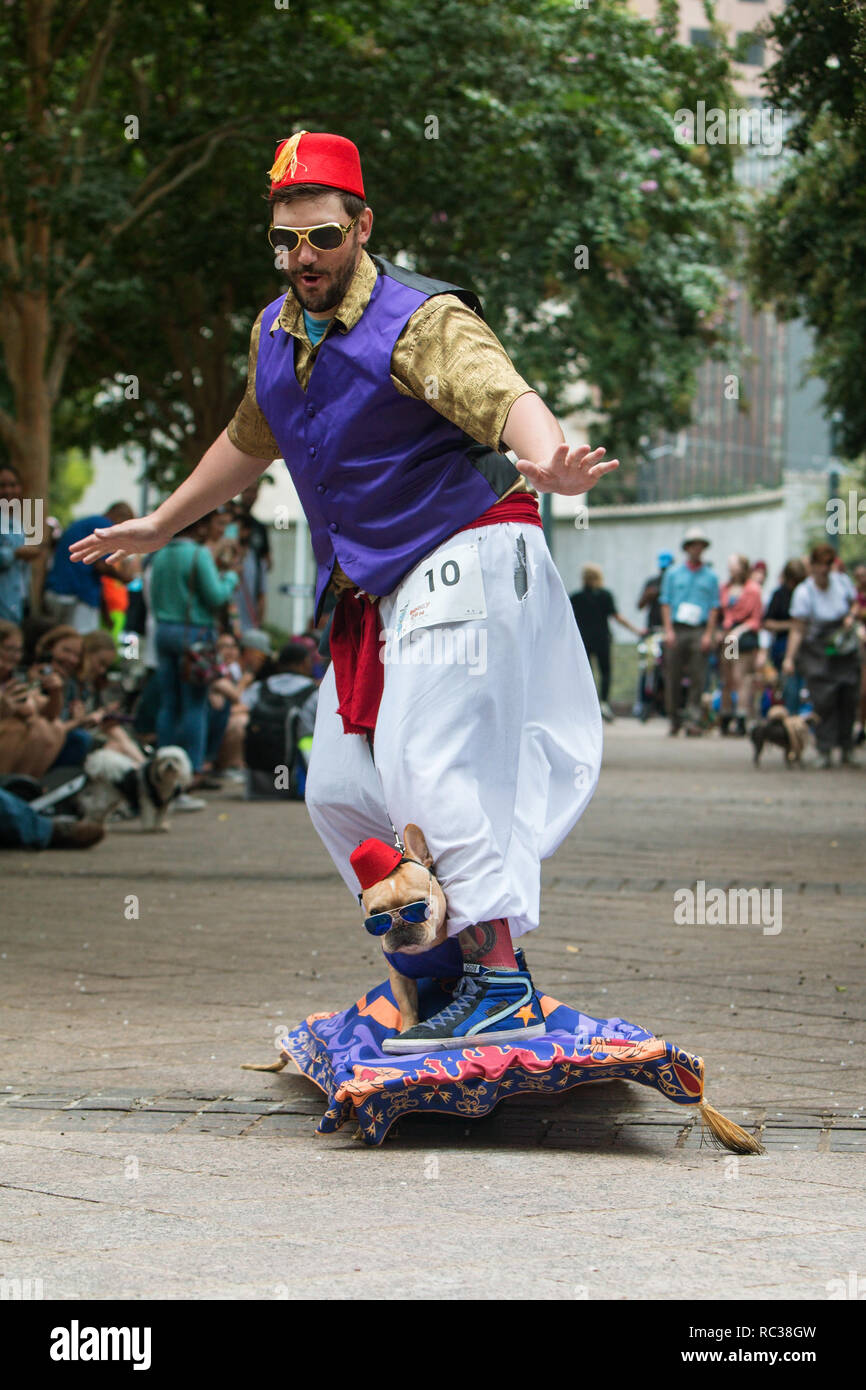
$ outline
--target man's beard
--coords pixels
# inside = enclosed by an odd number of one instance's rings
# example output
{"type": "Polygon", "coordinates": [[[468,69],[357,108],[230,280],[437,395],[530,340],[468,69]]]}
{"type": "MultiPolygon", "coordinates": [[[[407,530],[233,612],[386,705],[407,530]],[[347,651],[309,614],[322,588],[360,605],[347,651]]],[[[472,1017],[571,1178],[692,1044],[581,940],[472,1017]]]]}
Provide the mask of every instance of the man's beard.
{"type": "Polygon", "coordinates": [[[298,302],[309,312],[317,313],[326,312],[337,307],[344,297],[354,276],[355,266],[351,260],[338,271],[330,271],[326,269],[312,271],[310,267],[305,267],[294,272],[287,272],[291,290],[298,302]],[[313,289],[302,288],[297,282],[304,273],[321,273],[325,278],[313,289]]]}

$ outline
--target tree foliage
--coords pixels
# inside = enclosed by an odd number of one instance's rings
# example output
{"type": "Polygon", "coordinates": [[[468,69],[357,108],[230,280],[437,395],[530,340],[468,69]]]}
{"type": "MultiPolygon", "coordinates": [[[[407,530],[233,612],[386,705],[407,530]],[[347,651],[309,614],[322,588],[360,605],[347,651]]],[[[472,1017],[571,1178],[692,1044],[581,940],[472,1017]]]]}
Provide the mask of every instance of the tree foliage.
{"type": "Polygon", "coordinates": [[[124,6],[117,0],[83,0],[62,11],[53,0],[29,0],[0,36],[0,59],[15,90],[0,136],[7,155],[0,190],[0,314],[6,371],[0,382],[0,437],[27,467],[49,436],[34,427],[33,410],[53,426],[55,447],[139,443],[156,480],[165,484],[187,471],[228,418],[242,388],[249,326],[262,304],[281,291],[265,239],[265,176],[276,140],[299,128],[340,130],[359,143],[375,225],[371,249],[478,290],[491,320],[526,378],[560,411],[581,387],[588,392],[610,447],[626,459],[636,454],[641,436],[687,421],[698,363],[724,332],[725,271],[733,258],[735,207],[729,147],[681,146],[674,138],[673,113],[702,99],[723,106],[729,99],[727,53],[680,45],[675,38],[675,5],[666,0],[654,25],[633,16],[621,0],[595,0],[585,9],[567,0],[373,0],[293,0],[285,10],[266,0],[124,6]],[[31,62],[36,30],[48,41],[41,68],[31,62]],[[29,378],[24,383],[18,361],[29,353],[29,378]]]}
{"type": "Polygon", "coordinates": [[[792,0],[768,28],[780,51],[768,74],[768,94],[793,120],[789,141],[792,152],[781,179],[759,206],[751,240],[749,267],[755,295],[787,318],[803,317],[815,334],[816,346],[809,369],[824,382],[824,407],[836,418],[838,451],[853,460],[866,449],[866,395],[862,389],[866,353],[866,12],[861,0],[792,0]]]}

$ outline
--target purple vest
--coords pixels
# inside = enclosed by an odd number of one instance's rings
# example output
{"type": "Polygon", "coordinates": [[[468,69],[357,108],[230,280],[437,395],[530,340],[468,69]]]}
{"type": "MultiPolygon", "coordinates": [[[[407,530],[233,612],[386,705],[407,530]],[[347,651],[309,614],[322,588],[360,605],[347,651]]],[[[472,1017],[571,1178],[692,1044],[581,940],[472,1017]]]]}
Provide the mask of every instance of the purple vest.
{"type": "Polygon", "coordinates": [[[332,330],[319,348],[306,393],[300,387],[294,369],[294,339],[282,329],[267,332],[285,297],[275,300],[264,312],[256,369],[256,398],[284,457],[310,526],[312,546],[317,563],[316,613],[336,560],[361,589],[379,596],[388,594],[414,565],[458,528],[471,522],[509,489],[520,476],[505,455],[474,441],[425,402],[400,394],[390,381],[391,353],[410,316],[434,293],[457,293],[481,312],[474,295],[373,258],[379,272],[368,306],[351,331],[332,330]]]}

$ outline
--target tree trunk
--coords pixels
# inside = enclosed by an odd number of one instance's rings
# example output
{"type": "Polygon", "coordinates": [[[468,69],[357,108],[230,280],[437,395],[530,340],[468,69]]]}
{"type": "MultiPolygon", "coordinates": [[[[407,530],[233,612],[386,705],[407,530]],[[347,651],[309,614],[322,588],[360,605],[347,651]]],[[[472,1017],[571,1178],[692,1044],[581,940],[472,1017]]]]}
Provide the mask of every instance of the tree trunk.
{"type": "Polygon", "coordinates": [[[48,506],[52,425],[52,399],[46,378],[45,361],[50,322],[50,312],[45,294],[24,292],[17,295],[19,313],[18,370],[11,374],[14,394],[16,426],[15,437],[10,442],[11,459],[22,474],[24,496],[41,499],[48,506]]]}

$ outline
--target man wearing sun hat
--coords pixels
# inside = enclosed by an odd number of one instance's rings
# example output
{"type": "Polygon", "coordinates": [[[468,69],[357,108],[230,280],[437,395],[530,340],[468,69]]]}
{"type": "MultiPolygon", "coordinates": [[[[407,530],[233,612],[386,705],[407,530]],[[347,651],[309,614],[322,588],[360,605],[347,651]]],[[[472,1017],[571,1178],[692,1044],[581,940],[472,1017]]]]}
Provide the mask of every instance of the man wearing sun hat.
{"type": "MultiPolygon", "coordinates": [[[[515,370],[471,291],[410,271],[365,251],[372,229],[357,147],[339,134],[301,131],[278,144],[270,176],[271,246],[290,287],[261,312],[252,329],[247,391],[237,413],[188,479],[148,519],[98,532],[77,548],[78,560],[156,549],[184,524],[248,486],[275,457],[284,457],[307,517],[317,566],[316,615],[328,591],[337,597],[331,640],[332,664],[322,684],[306,792],[311,817],[353,896],[358,890],[349,855],[365,838],[391,839],[393,824],[421,823],[447,898],[449,936],[460,936],[475,1006],[495,991],[499,1010],[520,1010],[529,977],[517,967],[512,941],[539,924],[540,861],[554,852],[591,798],[600,766],[601,732],[597,695],[563,586],[544,542],[535,491],[583,494],[617,464],[585,446],[569,450],[554,416],[515,370]]],[[[453,1018],[455,1046],[469,1024],[453,1018]]]]}
{"type": "Polygon", "coordinates": [[[677,735],[683,721],[680,703],[683,677],[687,675],[689,680],[688,700],[685,717],[687,735],[700,736],[701,699],[704,689],[708,656],[714,645],[720,597],[718,580],[712,568],[703,561],[703,554],[711,542],[701,525],[694,525],[686,530],[681,543],[687,557],[681,564],[669,566],[664,573],[660,598],[666,648],[665,663],[666,700],[671,735],[677,735]]]}

